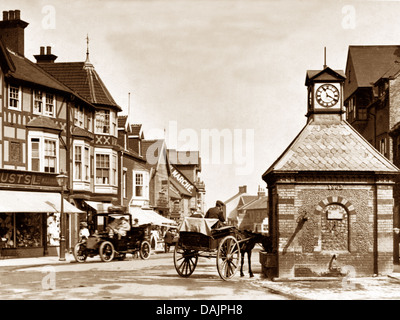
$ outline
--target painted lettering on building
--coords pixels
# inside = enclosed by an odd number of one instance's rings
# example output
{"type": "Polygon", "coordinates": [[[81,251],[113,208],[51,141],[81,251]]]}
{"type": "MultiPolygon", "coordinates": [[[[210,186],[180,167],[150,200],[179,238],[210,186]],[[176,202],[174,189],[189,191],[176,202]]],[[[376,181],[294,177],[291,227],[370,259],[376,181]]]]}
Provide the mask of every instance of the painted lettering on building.
{"type": "Polygon", "coordinates": [[[180,174],[175,168],[171,167],[171,175],[175,180],[176,181],[190,193],[192,194],[195,192],[195,188],[193,184],[180,174]]]}
{"type": "Polygon", "coordinates": [[[34,173],[15,172],[4,170],[0,170],[0,183],[3,184],[21,185],[38,186],[58,186],[55,176],[49,176],[45,174],[41,173],[36,174],[34,173]]]}

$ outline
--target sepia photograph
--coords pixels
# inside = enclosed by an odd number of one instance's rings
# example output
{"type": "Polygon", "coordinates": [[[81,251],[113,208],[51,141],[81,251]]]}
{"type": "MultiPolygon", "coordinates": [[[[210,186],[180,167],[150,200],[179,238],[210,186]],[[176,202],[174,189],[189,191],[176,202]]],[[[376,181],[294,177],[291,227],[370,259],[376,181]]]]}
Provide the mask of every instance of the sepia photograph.
{"type": "Polygon", "coordinates": [[[2,0],[0,22],[0,300],[80,300],[125,301],[134,308],[146,307],[145,317],[172,317],[251,318],[268,302],[307,300],[400,300],[400,78],[400,1],[394,0],[86,0],[2,0]]]}

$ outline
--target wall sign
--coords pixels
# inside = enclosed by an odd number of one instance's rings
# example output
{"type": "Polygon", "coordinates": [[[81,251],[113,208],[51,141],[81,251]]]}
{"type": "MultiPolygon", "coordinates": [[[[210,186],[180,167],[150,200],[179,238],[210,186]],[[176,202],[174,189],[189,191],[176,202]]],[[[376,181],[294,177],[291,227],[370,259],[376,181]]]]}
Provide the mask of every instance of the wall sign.
{"type": "Polygon", "coordinates": [[[47,173],[41,173],[17,171],[7,170],[0,170],[0,183],[3,184],[13,185],[36,186],[58,186],[56,179],[56,175],[47,173]]]}
{"type": "Polygon", "coordinates": [[[196,190],[195,186],[178,171],[178,170],[171,166],[171,177],[177,182],[186,190],[191,194],[194,196],[196,194],[196,190]]]}

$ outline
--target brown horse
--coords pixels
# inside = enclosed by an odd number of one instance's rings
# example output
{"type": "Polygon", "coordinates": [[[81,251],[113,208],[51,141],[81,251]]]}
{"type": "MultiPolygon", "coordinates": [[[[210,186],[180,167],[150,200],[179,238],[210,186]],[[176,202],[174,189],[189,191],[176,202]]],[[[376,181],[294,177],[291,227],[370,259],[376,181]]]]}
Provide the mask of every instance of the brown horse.
{"type": "Polygon", "coordinates": [[[239,237],[241,260],[240,276],[243,277],[244,275],[243,271],[244,259],[245,255],[247,252],[249,273],[250,277],[254,277],[251,267],[251,257],[252,251],[257,243],[261,244],[264,250],[271,253],[272,246],[271,237],[263,235],[259,233],[256,233],[246,230],[239,232],[240,236],[239,237]]]}

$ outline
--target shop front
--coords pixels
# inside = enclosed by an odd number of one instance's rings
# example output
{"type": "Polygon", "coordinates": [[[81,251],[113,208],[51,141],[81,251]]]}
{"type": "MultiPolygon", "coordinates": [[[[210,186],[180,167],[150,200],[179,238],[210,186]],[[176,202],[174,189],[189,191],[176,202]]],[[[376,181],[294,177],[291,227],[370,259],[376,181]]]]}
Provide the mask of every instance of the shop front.
{"type": "Polygon", "coordinates": [[[1,186],[0,195],[0,256],[5,257],[32,257],[48,255],[58,255],[59,247],[61,201],[63,201],[63,209],[65,214],[76,213],[82,212],[63,198],[62,200],[54,174],[30,173],[18,171],[5,170],[1,170],[0,175],[1,186]]]}

